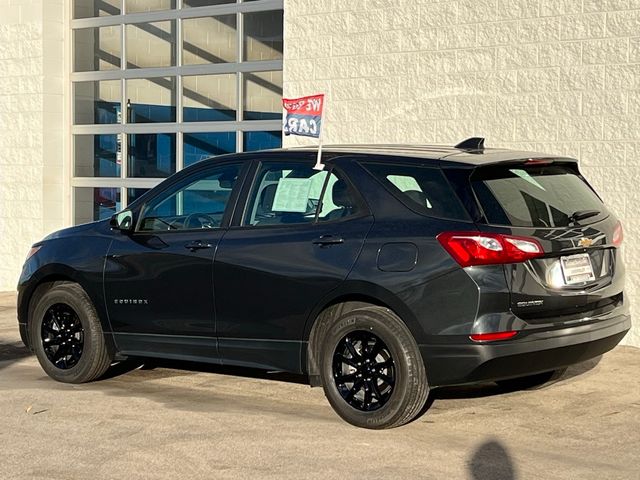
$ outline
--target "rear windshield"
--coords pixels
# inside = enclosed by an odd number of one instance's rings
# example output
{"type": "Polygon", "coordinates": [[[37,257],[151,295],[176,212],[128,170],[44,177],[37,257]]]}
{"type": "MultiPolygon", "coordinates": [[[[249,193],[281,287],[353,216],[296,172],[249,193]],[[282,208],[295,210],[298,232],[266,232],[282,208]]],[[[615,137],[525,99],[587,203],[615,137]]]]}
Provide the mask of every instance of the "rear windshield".
{"type": "Polygon", "coordinates": [[[488,223],[492,224],[527,227],[563,227],[573,224],[575,212],[588,212],[587,217],[578,223],[585,224],[600,220],[605,212],[604,206],[599,198],[574,170],[568,166],[554,165],[543,166],[521,166],[480,169],[472,177],[472,187],[485,213],[488,223]]]}
{"type": "Polygon", "coordinates": [[[430,216],[449,219],[468,221],[469,217],[466,211],[440,169],[427,167],[377,163],[363,163],[364,167],[368,170],[407,206],[418,213],[430,216]]]}

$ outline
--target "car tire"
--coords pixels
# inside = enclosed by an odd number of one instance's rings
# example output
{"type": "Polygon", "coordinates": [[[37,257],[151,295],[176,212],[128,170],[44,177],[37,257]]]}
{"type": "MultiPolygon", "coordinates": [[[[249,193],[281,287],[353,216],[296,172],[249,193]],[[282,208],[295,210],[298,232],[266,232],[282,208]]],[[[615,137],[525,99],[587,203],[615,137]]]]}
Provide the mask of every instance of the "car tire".
{"type": "Polygon", "coordinates": [[[400,318],[387,308],[372,306],[353,310],[339,317],[330,319],[324,330],[325,334],[320,351],[320,372],[325,395],[337,414],[352,425],[372,429],[383,429],[401,426],[413,420],[425,405],[429,391],[424,363],[414,338],[400,318]]]}
{"type": "Polygon", "coordinates": [[[107,349],[101,324],[91,300],[80,285],[70,282],[57,282],[34,300],[29,317],[29,333],[33,349],[42,367],[51,378],[64,383],[86,383],[101,377],[109,367],[112,359],[107,349]]]}

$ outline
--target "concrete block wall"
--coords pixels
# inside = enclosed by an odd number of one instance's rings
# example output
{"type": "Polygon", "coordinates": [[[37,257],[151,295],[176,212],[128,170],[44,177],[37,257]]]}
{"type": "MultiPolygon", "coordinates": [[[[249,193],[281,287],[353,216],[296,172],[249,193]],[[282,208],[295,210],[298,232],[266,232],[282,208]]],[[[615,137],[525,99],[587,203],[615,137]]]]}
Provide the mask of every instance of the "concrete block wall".
{"type": "Polygon", "coordinates": [[[0,0],[0,292],[15,289],[22,263],[32,243],[42,238],[45,234],[62,226],[66,201],[64,197],[64,146],[63,137],[64,87],[63,45],[65,31],[63,27],[64,9],[62,0],[0,0]]]}
{"type": "MultiPolygon", "coordinates": [[[[640,194],[636,185],[640,177],[640,0],[365,0],[285,0],[284,97],[292,97],[322,92],[327,94],[325,133],[325,143],[434,143],[453,144],[469,136],[484,136],[488,146],[524,149],[571,156],[580,159],[583,172],[624,223],[626,239],[624,250],[628,272],[627,292],[634,314],[640,315],[640,194]]],[[[638,319],[624,342],[640,347],[640,323],[638,319]]],[[[287,137],[284,145],[314,143],[298,137],[287,137]]]]}

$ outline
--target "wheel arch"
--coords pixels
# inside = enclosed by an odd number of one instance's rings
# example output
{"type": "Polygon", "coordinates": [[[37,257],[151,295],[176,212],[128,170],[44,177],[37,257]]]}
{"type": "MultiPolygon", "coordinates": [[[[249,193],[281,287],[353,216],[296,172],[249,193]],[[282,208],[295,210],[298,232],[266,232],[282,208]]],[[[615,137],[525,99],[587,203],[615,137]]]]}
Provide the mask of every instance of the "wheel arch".
{"type": "MultiPolygon", "coordinates": [[[[111,330],[108,321],[105,317],[103,305],[91,289],[87,289],[83,284],[77,271],[66,265],[52,264],[45,267],[32,276],[30,280],[19,287],[19,298],[17,308],[19,322],[28,325],[31,319],[30,317],[37,300],[49,290],[60,283],[67,282],[76,283],[86,292],[94,306],[98,315],[102,328],[105,333],[105,340],[110,353],[115,353],[117,350],[111,334],[111,330]]],[[[25,344],[28,348],[32,349],[31,340],[28,333],[29,329],[25,328],[25,335],[27,337],[22,339],[25,344]]]]}
{"type": "Polygon", "coordinates": [[[318,357],[322,340],[324,336],[324,326],[328,324],[331,319],[341,316],[353,310],[368,306],[379,306],[388,308],[402,320],[418,343],[422,331],[416,318],[406,304],[390,291],[372,283],[359,281],[345,283],[342,287],[334,291],[320,302],[309,317],[305,326],[301,355],[301,370],[308,374],[311,386],[321,386],[320,379],[318,357]]]}

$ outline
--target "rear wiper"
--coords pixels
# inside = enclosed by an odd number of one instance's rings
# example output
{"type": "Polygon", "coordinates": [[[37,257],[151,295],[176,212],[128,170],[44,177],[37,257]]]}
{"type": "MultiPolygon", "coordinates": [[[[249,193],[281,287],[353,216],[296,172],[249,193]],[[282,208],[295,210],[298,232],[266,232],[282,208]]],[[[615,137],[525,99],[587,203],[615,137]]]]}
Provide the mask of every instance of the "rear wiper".
{"type": "Polygon", "coordinates": [[[571,223],[575,223],[581,220],[583,220],[600,214],[601,212],[597,210],[580,210],[573,213],[573,214],[569,216],[569,219],[571,223]]]}

